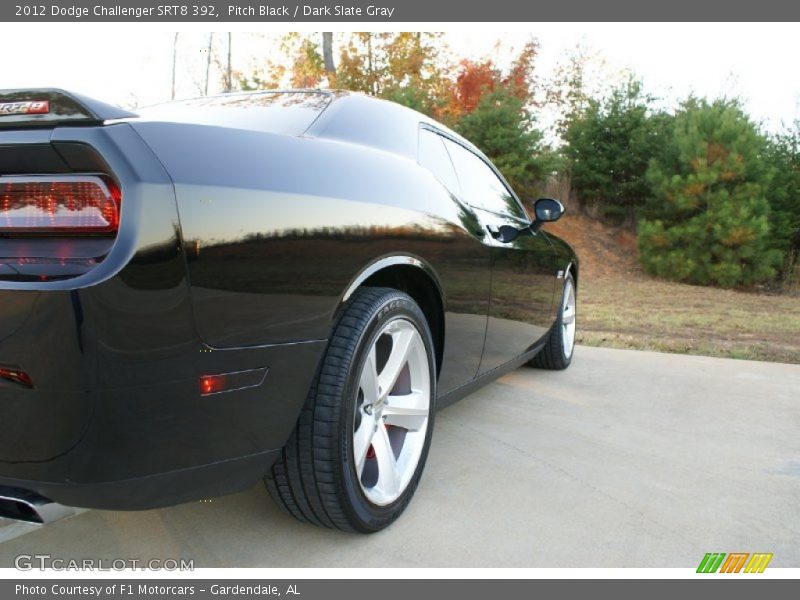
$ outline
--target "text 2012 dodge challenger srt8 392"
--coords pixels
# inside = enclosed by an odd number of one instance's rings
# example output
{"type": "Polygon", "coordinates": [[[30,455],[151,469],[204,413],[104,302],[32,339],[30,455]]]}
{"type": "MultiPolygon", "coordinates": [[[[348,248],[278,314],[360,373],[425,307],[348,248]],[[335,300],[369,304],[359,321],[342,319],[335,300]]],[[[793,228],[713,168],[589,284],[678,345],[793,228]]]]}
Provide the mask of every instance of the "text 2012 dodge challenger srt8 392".
{"type": "Polygon", "coordinates": [[[272,497],[294,517],[314,524],[360,532],[380,531],[402,512],[418,486],[433,432],[435,411],[523,363],[550,369],[567,368],[573,353],[578,262],[571,248],[542,227],[560,217],[564,207],[554,199],[538,199],[530,216],[501,174],[474,145],[431,119],[399,105],[356,94],[321,90],[241,93],[169,103],[133,113],[61,90],[10,90],[0,94],[0,515],[42,522],[56,518],[69,506],[127,510],[151,508],[239,491],[263,478],[272,497]]]}

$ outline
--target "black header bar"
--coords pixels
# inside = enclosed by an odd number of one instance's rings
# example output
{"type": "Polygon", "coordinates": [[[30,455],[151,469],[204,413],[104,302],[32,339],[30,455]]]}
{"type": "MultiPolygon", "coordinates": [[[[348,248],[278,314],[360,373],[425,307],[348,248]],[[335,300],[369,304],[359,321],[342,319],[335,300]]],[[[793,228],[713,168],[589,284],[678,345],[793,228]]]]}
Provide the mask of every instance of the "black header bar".
{"type": "Polygon", "coordinates": [[[345,23],[353,22],[394,23],[409,22],[578,22],[582,21],[613,22],[658,21],[691,22],[793,21],[800,20],[800,3],[783,0],[761,0],[757,2],[741,0],[414,0],[329,1],[323,0],[286,1],[218,0],[173,1],[155,0],[120,0],[116,1],[78,0],[35,1],[12,0],[0,3],[0,21],[17,22],[204,22],[208,23],[245,22],[259,23],[270,22],[290,23],[295,22],[345,23]]]}

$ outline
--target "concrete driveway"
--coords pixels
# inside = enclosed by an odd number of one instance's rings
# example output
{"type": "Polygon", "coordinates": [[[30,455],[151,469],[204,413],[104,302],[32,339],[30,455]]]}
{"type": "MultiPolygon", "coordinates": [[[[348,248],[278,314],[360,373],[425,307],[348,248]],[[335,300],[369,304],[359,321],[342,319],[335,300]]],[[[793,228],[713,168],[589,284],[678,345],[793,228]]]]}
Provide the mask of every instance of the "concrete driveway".
{"type": "Polygon", "coordinates": [[[44,528],[0,521],[0,567],[12,566],[16,554],[47,553],[60,558],[194,558],[196,567],[312,566],[611,567],[695,567],[706,552],[774,552],[771,567],[800,567],[800,366],[580,347],[570,370],[558,373],[521,368],[439,414],[426,473],[408,512],[388,530],[372,536],[347,535],[299,524],[276,509],[260,486],[238,495],[143,513],[88,511],[44,528]]]}

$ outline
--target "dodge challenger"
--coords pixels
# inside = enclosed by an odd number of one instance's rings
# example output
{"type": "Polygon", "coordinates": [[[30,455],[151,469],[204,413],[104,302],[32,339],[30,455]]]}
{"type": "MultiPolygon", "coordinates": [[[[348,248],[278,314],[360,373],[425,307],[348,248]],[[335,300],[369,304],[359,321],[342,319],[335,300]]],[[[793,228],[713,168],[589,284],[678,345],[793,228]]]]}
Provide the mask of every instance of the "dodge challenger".
{"type": "Polygon", "coordinates": [[[527,208],[481,150],[443,125],[403,106],[357,94],[318,90],[236,93],[169,103],[132,112],[55,88],[0,92],[0,516],[44,523],[68,514],[71,506],[121,510],[147,509],[237,492],[263,479],[274,501],[303,522],[349,531],[375,532],[393,522],[410,502],[421,476],[433,435],[435,412],[523,363],[547,369],[566,369],[573,356],[579,262],[570,247],[545,229],[565,211],[556,199],[541,198],[527,208]]]}

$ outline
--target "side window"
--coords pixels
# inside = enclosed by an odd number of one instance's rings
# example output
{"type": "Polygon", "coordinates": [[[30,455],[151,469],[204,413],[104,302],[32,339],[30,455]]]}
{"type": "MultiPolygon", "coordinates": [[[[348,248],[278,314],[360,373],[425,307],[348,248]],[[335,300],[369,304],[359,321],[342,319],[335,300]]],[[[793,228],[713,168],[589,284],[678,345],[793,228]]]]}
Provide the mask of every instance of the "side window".
{"type": "Polygon", "coordinates": [[[461,190],[457,176],[451,160],[444,145],[444,141],[440,136],[429,130],[421,129],[419,141],[419,164],[431,172],[447,189],[454,196],[461,198],[461,190]]]}
{"type": "Polygon", "coordinates": [[[527,216],[511,193],[490,167],[479,157],[460,145],[447,139],[443,140],[455,167],[463,192],[463,197],[466,203],[474,207],[500,214],[504,214],[527,220],[527,216]]]}

